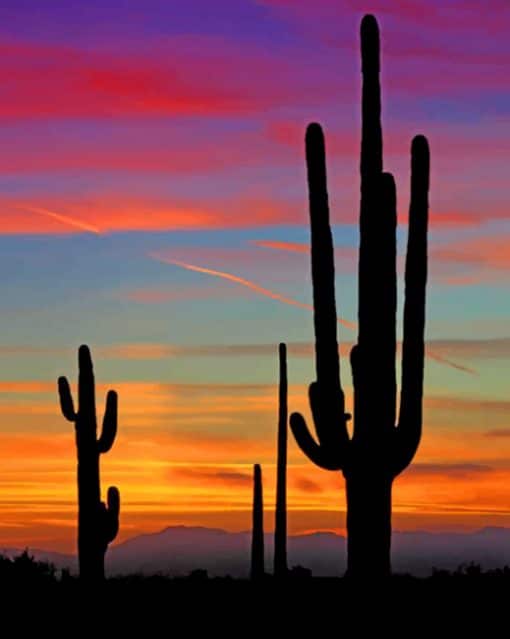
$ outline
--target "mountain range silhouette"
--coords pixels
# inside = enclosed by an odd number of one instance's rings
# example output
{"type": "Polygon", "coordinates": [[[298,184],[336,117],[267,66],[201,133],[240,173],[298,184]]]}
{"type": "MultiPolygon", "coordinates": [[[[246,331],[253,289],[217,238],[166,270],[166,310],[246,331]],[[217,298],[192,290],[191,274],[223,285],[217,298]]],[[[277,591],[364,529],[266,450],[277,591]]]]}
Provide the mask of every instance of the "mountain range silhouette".
{"type": "MultiPolygon", "coordinates": [[[[202,527],[173,526],[154,533],[136,536],[111,546],[106,559],[106,572],[108,576],[133,574],[184,576],[197,569],[206,569],[211,576],[249,577],[251,531],[230,532],[221,529],[202,527]]],[[[430,532],[426,531],[394,532],[393,555],[394,573],[409,573],[421,577],[429,576],[433,568],[453,570],[462,564],[473,562],[486,569],[510,565],[510,528],[498,527],[486,527],[472,532],[430,532]]],[[[299,565],[311,569],[314,576],[339,577],[346,572],[346,538],[330,531],[288,536],[288,554],[290,567],[299,565]]],[[[53,563],[58,568],[70,568],[72,572],[77,571],[77,558],[72,555],[30,548],[30,552],[36,559],[53,563]]],[[[265,537],[266,567],[270,566],[273,549],[273,534],[268,532],[265,537]]],[[[0,552],[12,556],[21,553],[22,548],[0,548],[0,552]]]]}

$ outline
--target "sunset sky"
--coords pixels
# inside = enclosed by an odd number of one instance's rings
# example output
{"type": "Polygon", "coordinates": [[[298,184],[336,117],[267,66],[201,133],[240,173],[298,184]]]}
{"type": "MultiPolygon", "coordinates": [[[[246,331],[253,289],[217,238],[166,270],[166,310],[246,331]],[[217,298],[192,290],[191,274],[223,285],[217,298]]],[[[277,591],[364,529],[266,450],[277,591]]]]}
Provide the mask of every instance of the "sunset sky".
{"type": "MultiPolygon", "coordinates": [[[[272,530],[277,404],[277,343],[286,340],[289,350],[289,407],[309,415],[306,386],[314,377],[304,132],[309,121],[321,121],[326,133],[330,196],[336,248],[337,293],[343,376],[348,406],[353,404],[347,353],[356,336],[359,184],[360,102],[359,22],[364,12],[375,12],[382,32],[385,169],[395,173],[398,191],[400,259],[404,258],[411,138],[420,132],[430,140],[432,169],[424,436],[414,464],[394,485],[394,529],[469,530],[489,525],[510,526],[510,90],[510,3],[504,0],[466,0],[186,0],[3,0],[0,7],[0,312],[0,545],[74,550],[76,517],[74,428],[60,415],[55,379],[66,374],[75,390],[78,345],[89,343],[94,358],[100,419],[109,387],[119,391],[119,433],[111,452],[101,457],[103,492],[112,482],[120,487],[122,502],[120,540],[175,524],[206,525],[241,531],[250,527],[251,468],[254,461],[263,464],[267,530],[272,530]]],[[[342,475],[316,469],[289,441],[289,529],[292,533],[316,530],[345,531],[342,475]]]]}

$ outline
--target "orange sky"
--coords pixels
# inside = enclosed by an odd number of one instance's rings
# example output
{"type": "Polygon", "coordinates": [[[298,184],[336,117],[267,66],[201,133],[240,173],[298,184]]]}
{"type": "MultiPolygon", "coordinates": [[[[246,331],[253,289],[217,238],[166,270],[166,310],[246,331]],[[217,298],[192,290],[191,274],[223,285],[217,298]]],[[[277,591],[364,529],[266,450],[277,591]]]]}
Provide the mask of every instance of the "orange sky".
{"type": "MultiPolygon", "coordinates": [[[[120,418],[118,438],[109,454],[102,456],[103,491],[113,482],[121,488],[122,501],[121,540],[138,533],[153,531],[171,524],[202,524],[238,530],[250,527],[251,479],[252,461],[259,461],[263,467],[268,530],[272,528],[275,474],[275,454],[276,386],[272,385],[204,385],[123,382],[109,385],[119,390],[120,418]]],[[[437,395],[426,400],[424,439],[415,463],[395,484],[395,524],[396,529],[470,529],[489,524],[510,526],[507,487],[510,483],[510,431],[504,430],[508,406],[503,402],[478,401],[437,395]],[[470,415],[458,428],[456,414],[470,415]],[[493,430],[483,428],[489,422],[493,430]]],[[[16,432],[0,434],[0,465],[3,471],[0,486],[0,512],[3,545],[29,545],[71,551],[75,543],[75,450],[71,426],[59,415],[54,382],[27,382],[0,383],[2,416],[18,425],[16,432]]],[[[320,529],[344,530],[344,484],[340,474],[324,472],[305,461],[291,440],[289,460],[289,528],[291,533],[320,529]]],[[[307,412],[305,386],[290,387],[289,400],[291,407],[307,412]]],[[[103,384],[98,387],[98,398],[104,397],[107,387],[103,384]]]]}

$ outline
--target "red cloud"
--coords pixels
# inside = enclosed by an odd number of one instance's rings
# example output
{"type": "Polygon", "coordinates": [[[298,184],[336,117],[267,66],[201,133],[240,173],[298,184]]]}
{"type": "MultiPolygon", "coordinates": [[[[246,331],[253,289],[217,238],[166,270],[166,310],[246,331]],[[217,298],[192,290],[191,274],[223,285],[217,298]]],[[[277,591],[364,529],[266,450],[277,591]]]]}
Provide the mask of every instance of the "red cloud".
{"type": "Polygon", "coordinates": [[[219,38],[173,37],[168,46],[146,53],[115,55],[97,51],[84,51],[67,47],[31,43],[5,42],[0,45],[0,71],[7,80],[3,85],[0,118],[8,119],[57,117],[61,118],[106,117],[172,116],[206,115],[210,116],[237,115],[260,112],[270,107],[291,104],[304,97],[313,102],[325,100],[323,94],[315,90],[319,82],[312,76],[305,78],[296,72],[293,64],[285,58],[270,57],[264,50],[236,46],[219,38]]]}

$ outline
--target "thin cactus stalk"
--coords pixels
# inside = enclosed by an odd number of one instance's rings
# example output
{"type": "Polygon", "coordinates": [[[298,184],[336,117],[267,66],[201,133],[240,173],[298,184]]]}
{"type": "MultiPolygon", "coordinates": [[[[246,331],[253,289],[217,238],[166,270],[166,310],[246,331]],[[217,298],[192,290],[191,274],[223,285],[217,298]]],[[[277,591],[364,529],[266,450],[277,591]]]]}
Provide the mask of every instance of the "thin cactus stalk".
{"type": "Polygon", "coordinates": [[[288,571],[287,558],[287,514],[286,510],[287,490],[287,424],[288,418],[286,345],[282,342],[279,346],[279,400],[277,446],[277,472],[274,545],[274,575],[278,578],[285,577],[288,571]]]}
{"type": "Polygon", "coordinates": [[[311,251],[314,309],[316,369],[317,379],[309,387],[310,402],[317,438],[313,437],[300,413],[291,414],[290,425],[299,447],[316,465],[329,470],[342,471],[346,481],[348,550],[348,576],[384,576],[390,573],[392,483],[395,477],[411,463],[421,439],[424,360],[424,336],[426,291],[429,170],[429,149],[425,136],[415,136],[411,148],[411,191],[405,276],[405,290],[400,407],[397,425],[396,339],[397,278],[396,273],[396,194],[393,176],[383,172],[380,86],[379,81],[379,31],[375,17],[368,15],[361,22],[362,88],[361,196],[360,219],[358,341],[350,353],[354,391],[354,422],[352,438],[348,434],[344,395],[341,387],[337,335],[333,244],[329,219],[324,138],[320,125],[312,124],[308,127],[306,141],[311,227],[311,251]]]}
{"type": "Polygon", "coordinates": [[[82,345],[79,349],[78,411],[75,410],[68,380],[64,377],[58,378],[58,389],[62,413],[67,420],[75,424],[75,429],[78,466],[77,471],[78,493],[78,549],[80,578],[89,582],[98,582],[105,578],[104,559],[108,544],[116,538],[119,526],[120,495],[117,487],[110,487],[107,492],[107,504],[101,501],[99,457],[101,453],[107,453],[113,445],[117,430],[117,392],[108,391],[101,435],[97,439],[97,427],[94,378],[91,355],[88,346],[82,345]]]}
{"type": "Polygon", "coordinates": [[[254,471],[252,525],[251,569],[250,576],[253,581],[258,581],[262,579],[265,573],[264,556],[264,538],[263,515],[263,501],[262,478],[261,468],[259,464],[254,464],[254,471]]]}

